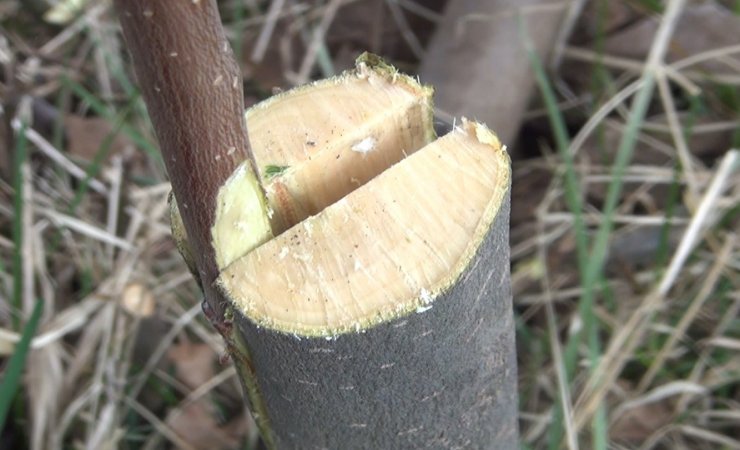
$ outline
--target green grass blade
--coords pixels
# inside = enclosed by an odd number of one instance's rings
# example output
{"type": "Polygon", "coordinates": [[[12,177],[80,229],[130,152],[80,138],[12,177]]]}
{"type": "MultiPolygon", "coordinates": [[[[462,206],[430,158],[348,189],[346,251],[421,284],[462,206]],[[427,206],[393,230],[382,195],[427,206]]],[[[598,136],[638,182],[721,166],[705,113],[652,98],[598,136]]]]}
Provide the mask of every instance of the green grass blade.
{"type": "Polygon", "coordinates": [[[574,218],[574,232],[576,241],[577,253],[579,267],[583,269],[587,262],[588,244],[585,223],[583,219],[583,210],[578,180],[572,155],[569,150],[570,141],[564,119],[558,107],[556,97],[544,69],[542,62],[531,44],[521,17],[519,18],[520,34],[536,78],[537,83],[544,101],[548,117],[554,133],[558,153],[565,165],[564,182],[566,203],[574,218]]]}
{"type": "Polygon", "coordinates": [[[595,236],[584,281],[584,296],[593,297],[595,285],[602,273],[608,249],[609,240],[614,224],[614,218],[622,190],[624,173],[633,155],[640,127],[644,119],[651,100],[655,84],[655,76],[651,73],[646,73],[643,79],[643,83],[634,100],[623,135],[620,141],[612,168],[611,175],[603,208],[603,220],[600,224],[595,236]]]}
{"type": "MultiPolygon", "coordinates": [[[[586,278],[591,263],[588,252],[588,241],[578,180],[572,155],[570,151],[570,140],[562,114],[558,107],[556,97],[539,57],[532,46],[520,15],[519,20],[520,34],[536,78],[555,137],[558,153],[565,166],[564,181],[566,203],[574,218],[574,229],[580,277],[582,281],[586,278]]],[[[577,352],[583,333],[587,336],[587,340],[591,365],[593,367],[601,352],[599,337],[599,325],[593,309],[593,301],[580,301],[578,310],[583,327],[570,338],[564,353],[564,363],[566,376],[569,382],[574,375],[577,352]]],[[[607,432],[606,413],[601,407],[593,423],[592,436],[594,449],[607,449],[607,432]]],[[[559,448],[564,428],[563,423],[562,404],[553,409],[553,420],[548,441],[549,448],[559,448]]],[[[602,280],[597,276],[596,281],[602,280]]]]}
{"type": "Polygon", "coordinates": [[[17,314],[22,308],[22,283],[23,275],[22,256],[23,226],[22,222],[24,202],[23,201],[23,177],[22,168],[27,159],[27,152],[26,123],[22,121],[19,130],[16,135],[14,165],[13,169],[14,173],[14,180],[13,182],[14,194],[13,200],[14,204],[14,213],[12,223],[12,234],[14,243],[13,250],[13,291],[11,316],[14,330],[18,330],[20,326],[20,322],[17,314]]]}
{"type": "Polygon", "coordinates": [[[651,50],[641,79],[642,83],[632,103],[625,128],[618,146],[611,173],[611,177],[603,207],[603,219],[596,233],[592,247],[583,287],[582,302],[592,302],[596,283],[602,275],[607,253],[609,239],[614,223],[614,217],[619,201],[623,184],[623,176],[627,166],[632,159],[640,127],[644,120],[655,90],[656,82],[657,65],[662,59],[666,51],[670,36],[676,24],[677,18],[683,8],[684,0],[676,0],[668,4],[651,50]]]}
{"type": "Polygon", "coordinates": [[[11,406],[17,394],[26,358],[30,349],[31,341],[37,329],[43,309],[43,301],[38,299],[35,305],[30,318],[28,322],[25,326],[22,334],[13,354],[8,361],[6,370],[0,383],[0,430],[3,429],[11,406]]]}

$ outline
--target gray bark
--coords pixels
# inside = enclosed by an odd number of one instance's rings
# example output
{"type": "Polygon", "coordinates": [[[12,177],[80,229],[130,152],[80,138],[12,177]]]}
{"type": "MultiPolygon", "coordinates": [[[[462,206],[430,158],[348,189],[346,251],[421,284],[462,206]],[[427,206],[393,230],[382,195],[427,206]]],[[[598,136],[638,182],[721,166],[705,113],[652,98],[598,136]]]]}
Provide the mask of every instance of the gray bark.
{"type": "Polygon", "coordinates": [[[340,335],[331,340],[320,338],[302,338],[258,327],[243,317],[236,319],[235,324],[249,346],[252,367],[276,449],[411,449],[415,448],[518,449],[516,362],[510,284],[508,226],[510,201],[508,197],[470,264],[451,288],[433,301],[429,310],[412,314],[358,333],[340,335]]]}

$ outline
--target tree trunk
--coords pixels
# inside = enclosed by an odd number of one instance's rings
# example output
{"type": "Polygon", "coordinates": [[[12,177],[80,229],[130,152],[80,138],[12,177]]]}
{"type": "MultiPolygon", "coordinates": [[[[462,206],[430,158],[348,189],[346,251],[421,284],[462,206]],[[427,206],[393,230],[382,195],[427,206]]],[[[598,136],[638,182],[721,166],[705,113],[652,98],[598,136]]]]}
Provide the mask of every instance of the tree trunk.
{"type": "Polygon", "coordinates": [[[448,135],[434,141],[430,91],[368,54],[359,60],[357,69],[334,79],[299,88],[258,105],[247,113],[252,151],[243,120],[241,83],[219,21],[215,0],[175,1],[116,0],[126,41],[163,152],[174,190],[173,225],[178,245],[205,292],[205,312],[225,340],[268,448],[517,448],[516,366],[510,288],[508,234],[510,172],[508,156],[496,137],[482,125],[465,121],[448,135]]]}
{"type": "Polygon", "coordinates": [[[427,52],[419,72],[422,81],[434,85],[437,91],[436,103],[443,112],[451,116],[466,114],[484,122],[495,129],[504,142],[514,143],[535,84],[534,76],[524,46],[520,43],[517,17],[520,13],[525,21],[533,23],[528,28],[533,45],[542,59],[547,60],[556,40],[567,5],[558,0],[449,0],[444,17],[427,48],[427,52]]]}
{"type": "Polygon", "coordinates": [[[236,323],[250,346],[254,365],[263,376],[258,379],[278,448],[294,449],[417,448],[518,449],[516,363],[509,279],[508,196],[482,245],[456,282],[432,301],[430,310],[411,314],[357,333],[342,334],[333,339],[301,337],[263,328],[241,316],[236,323]]]}

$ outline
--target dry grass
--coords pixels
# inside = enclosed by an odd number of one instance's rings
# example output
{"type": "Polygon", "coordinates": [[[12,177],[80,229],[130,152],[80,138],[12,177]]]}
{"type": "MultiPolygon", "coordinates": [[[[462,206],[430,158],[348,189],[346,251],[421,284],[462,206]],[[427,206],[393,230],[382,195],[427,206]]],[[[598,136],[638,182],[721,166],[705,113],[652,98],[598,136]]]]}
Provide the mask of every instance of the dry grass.
{"type": "MultiPolygon", "coordinates": [[[[548,82],[557,87],[556,110],[537,101],[527,116],[526,131],[517,147],[512,238],[512,275],[518,319],[522,444],[527,448],[740,448],[740,243],[737,236],[740,199],[740,145],[740,46],[719,39],[685,55],[677,35],[689,33],[678,20],[702,2],[667,1],[662,15],[651,11],[652,1],[607,2],[617,13],[627,6],[632,23],[654,19],[661,22],[647,50],[638,56],[612,55],[601,44],[621,31],[607,27],[610,16],[598,16],[606,2],[574,2],[566,29],[575,31],[560,44],[548,82]],[[548,116],[553,123],[563,119],[572,132],[553,140],[554,128],[541,125],[548,116]],[[591,26],[596,44],[583,44],[578,35],[591,26]]],[[[79,1],[83,8],[58,25],[44,20],[41,3],[8,0],[0,3],[0,93],[2,105],[0,160],[0,348],[4,370],[38,301],[44,309],[28,353],[24,375],[0,439],[0,448],[254,448],[257,432],[246,415],[233,369],[216,361],[223,350],[220,339],[201,317],[198,290],[170,240],[166,203],[169,187],[144,108],[131,79],[115,19],[106,3],[79,1]],[[72,127],[67,117],[81,118],[88,128],[72,127]]],[[[302,2],[221,1],[232,44],[244,65],[250,101],[266,95],[269,91],[340,71],[363,49],[383,53],[404,69],[416,68],[433,25],[440,19],[439,3],[399,0],[302,2]]]]}

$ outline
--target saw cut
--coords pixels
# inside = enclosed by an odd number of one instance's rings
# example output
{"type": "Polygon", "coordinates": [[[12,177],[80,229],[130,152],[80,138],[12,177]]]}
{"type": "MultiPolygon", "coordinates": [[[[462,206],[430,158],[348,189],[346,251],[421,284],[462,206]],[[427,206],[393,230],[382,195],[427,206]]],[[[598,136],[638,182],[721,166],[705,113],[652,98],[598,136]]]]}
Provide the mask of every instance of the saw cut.
{"type": "Polygon", "coordinates": [[[365,184],[234,262],[221,273],[218,283],[229,299],[251,320],[263,327],[306,336],[332,336],[339,333],[363,330],[376,324],[433,307],[435,298],[455,282],[474,256],[502,203],[510,181],[508,156],[496,137],[483,125],[463,120],[462,125],[392,166],[365,184]]]}
{"type": "Polygon", "coordinates": [[[278,234],[309,216],[317,213],[367,182],[385,169],[434,140],[432,89],[421,85],[414,79],[398,72],[375,56],[367,54],[359,58],[356,69],[334,78],[323,80],[279,94],[249,109],[246,114],[250,142],[269,204],[273,211],[271,220],[273,232],[278,234]]]}

